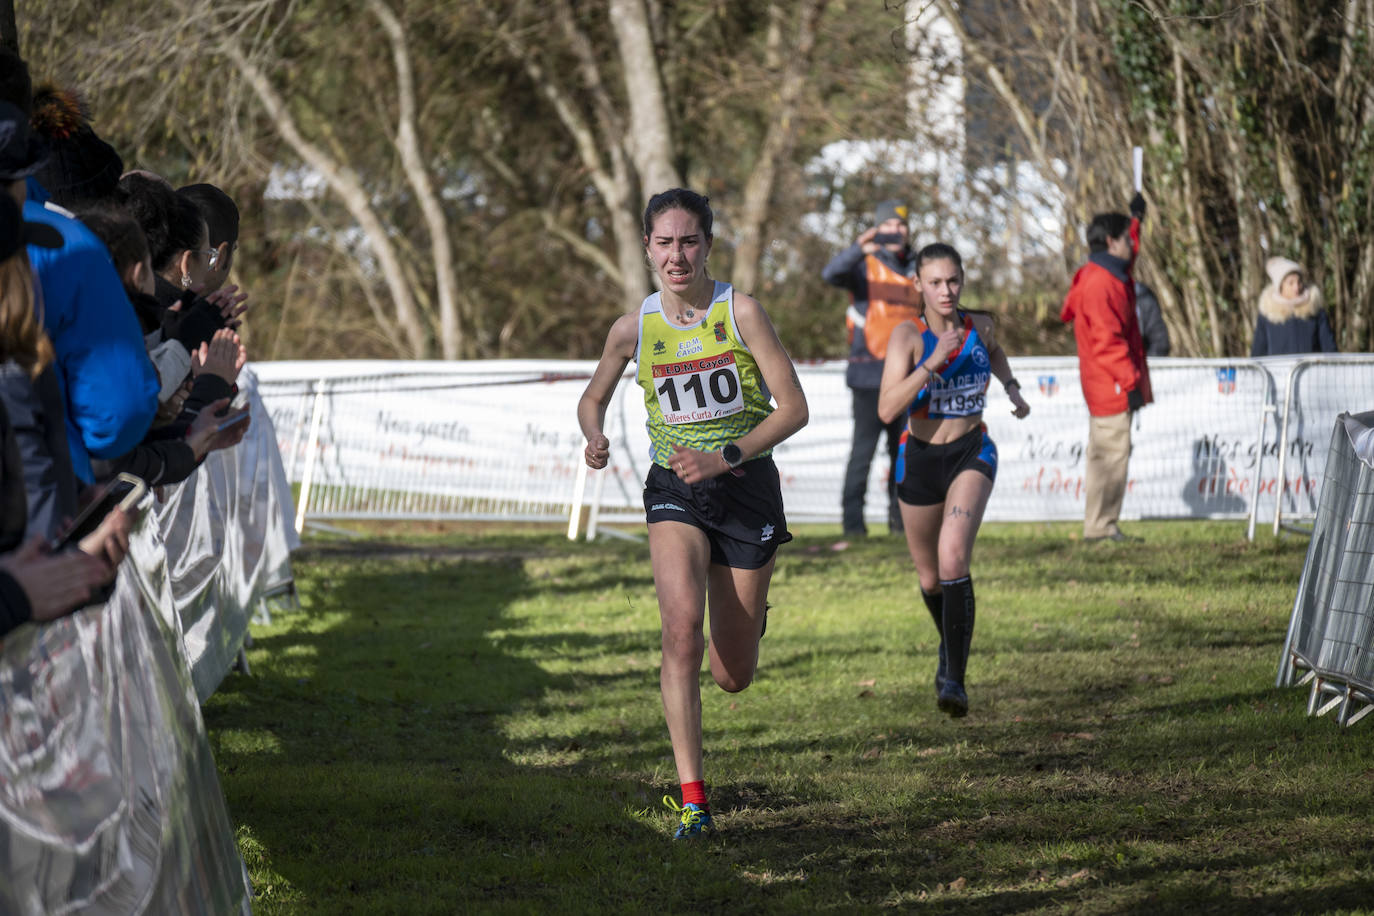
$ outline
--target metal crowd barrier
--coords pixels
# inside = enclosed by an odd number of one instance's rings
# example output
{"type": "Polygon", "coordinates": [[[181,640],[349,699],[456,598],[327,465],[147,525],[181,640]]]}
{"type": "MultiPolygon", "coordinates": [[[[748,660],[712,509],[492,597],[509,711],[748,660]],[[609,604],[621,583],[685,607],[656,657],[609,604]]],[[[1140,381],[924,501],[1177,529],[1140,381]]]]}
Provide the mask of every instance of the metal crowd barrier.
{"type": "MultiPolygon", "coordinates": [[[[1324,431],[1333,418],[1341,413],[1366,410],[1374,406],[1374,357],[1366,355],[1324,355],[1299,358],[1287,373],[1282,411],[1280,443],[1303,442],[1308,432],[1324,431]]],[[[1309,491],[1305,500],[1300,493],[1293,493],[1289,508],[1285,512],[1284,493],[1275,493],[1273,531],[1277,535],[1286,516],[1290,528],[1295,520],[1312,520],[1316,514],[1315,495],[1309,491]]],[[[1299,465],[1300,480],[1311,480],[1320,473],[1322,465],[1307,450],[1281,447],[1278,453],[1278,479],[1285,480],[1293,464],[1299,465]]]]}
{"type": "Polygon", "coordinates": [[[1336,708],[1340,724],[1354,724],[1374,709],[1374,410],[1357,415],[1342,415],[1334,425],[1312,535],[1298,588],[1276,680],[1278,686],[1310,684],[1308,712],[1319,716],[1336,708]]]}

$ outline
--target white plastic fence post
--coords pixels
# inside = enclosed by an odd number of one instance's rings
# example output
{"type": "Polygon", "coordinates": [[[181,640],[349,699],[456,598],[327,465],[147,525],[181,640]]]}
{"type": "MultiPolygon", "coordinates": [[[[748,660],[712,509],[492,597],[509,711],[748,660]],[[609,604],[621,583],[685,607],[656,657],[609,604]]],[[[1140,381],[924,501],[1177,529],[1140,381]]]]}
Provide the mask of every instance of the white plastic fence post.
{"type": "Polygon", "coordinates": [[[311,423],[306,446],[306,462],[302,477],[301,486],[295,520],[295,528],[298,535],[303,531],[306,510],[310,492],[317,450],[319,429],[322,416],[326,380],[321,379],[316,382],[316,396],[312,411],[311,423]]]}
{"type": "Polygon", "coordinates": [[[1260,413],[1259,430],[1256,441],[1257,452],[1254,470],[1252,477],[1252,488],[1250,509],[1247,532],[1247,539],[1253,542],[1256,528],[1258,511],[1260,483],[1262,475],[1264,432],[1269,414],[1277,411],[1270,395],[1266,395],[1266,401],[1260,413]]]}
{"type": "Polygon", "coordinates": [[[577,539],[580,527],[580,520],[585,490],[585,486],[588,468],[585,461],[579,460],[577,464],[573,493],[571,500],[567,537],[570,541],[577,539]]]}
{"type": "Polygon", "coordinates": [[[594,490],[592,503],[589,514],[586,535],[586,541],[594,541],[596,537],[602,496],[606,480],[610,473],[609,466],[596,476],[596,482],[594,490]]]}
{"type": "Polygon", "coordinates": [[[1286,488],[1286,463],[1287,441],[1294,389],[1298,373],[1303,369],[1306,361],[1300,361],[1291,368],[1287,381],[1279,445],[1277,476],[1275,491],[1275,506],[1273,522],[1273,533],[1276,537],[1280,532],[1282,508],[1282,502],[1286,488]]]}
{"type": "Polygon", "coordinates": [[[304,404],[308,401],[309,395],[308,390],[298,398],[296,416],[292,432],[292,440],[289,453],[291,464],[288,473],[288,480],[295,479],[299,460],[299,450],[302,424],[300,415],[303,411],[304,404]]]}

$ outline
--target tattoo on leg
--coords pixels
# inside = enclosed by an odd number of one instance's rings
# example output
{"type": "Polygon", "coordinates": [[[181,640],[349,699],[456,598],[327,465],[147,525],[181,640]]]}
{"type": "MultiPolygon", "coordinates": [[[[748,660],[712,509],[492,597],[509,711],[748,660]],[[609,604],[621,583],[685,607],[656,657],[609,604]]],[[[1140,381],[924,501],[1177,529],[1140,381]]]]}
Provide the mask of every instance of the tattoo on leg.
{"type": "Polygon", "coordinates": [[[968,510],[960,506],[955,505],[951,506],[947,515],[950,517],[971,517],[972,513],[968,510]]]}

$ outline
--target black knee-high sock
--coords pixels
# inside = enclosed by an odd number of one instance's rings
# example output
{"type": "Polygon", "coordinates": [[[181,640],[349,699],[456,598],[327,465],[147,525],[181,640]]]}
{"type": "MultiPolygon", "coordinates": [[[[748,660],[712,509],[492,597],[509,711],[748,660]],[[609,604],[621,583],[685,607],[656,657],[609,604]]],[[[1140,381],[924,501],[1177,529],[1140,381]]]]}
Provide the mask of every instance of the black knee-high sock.
{"type": "Polygon", "coordinates": [[[944,602],[943,591],[928,592],[921,588],[922,598],[931,616],[943,643],[944,635],[943,610],[944,602]]]}
{"type": "Polygon", "coordinates": [[[975,619],[975,600],[971,575],[949,581],[940,581],[944,597],[943,606],[944,637],[947,656],[947,675],[949,680],[963,686],[975,619]]]}

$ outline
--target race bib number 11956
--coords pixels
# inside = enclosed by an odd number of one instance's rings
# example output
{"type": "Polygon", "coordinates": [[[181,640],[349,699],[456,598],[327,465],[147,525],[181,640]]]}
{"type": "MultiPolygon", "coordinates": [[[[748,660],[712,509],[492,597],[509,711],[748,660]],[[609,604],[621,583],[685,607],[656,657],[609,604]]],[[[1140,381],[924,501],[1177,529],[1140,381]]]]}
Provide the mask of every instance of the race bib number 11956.
{"type": "Polygon", "coordinates": [[[744,406],[740,376],[733,352],[727,352],[718,355],[672,363],[656,363],[652,366],[653,378],[661,412],[667,424],[675,425],[725,417],[743,410],[744,406]]]}
{"type": "Polygon", "coordinates": [[[983,412],[986,408],[986,397],[982,391],[964,389],[952,391],[937,391],[932,394],[930,405],[930,415],[951,417],[968,416],[983,412]]]}

